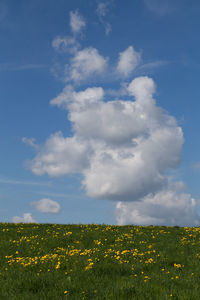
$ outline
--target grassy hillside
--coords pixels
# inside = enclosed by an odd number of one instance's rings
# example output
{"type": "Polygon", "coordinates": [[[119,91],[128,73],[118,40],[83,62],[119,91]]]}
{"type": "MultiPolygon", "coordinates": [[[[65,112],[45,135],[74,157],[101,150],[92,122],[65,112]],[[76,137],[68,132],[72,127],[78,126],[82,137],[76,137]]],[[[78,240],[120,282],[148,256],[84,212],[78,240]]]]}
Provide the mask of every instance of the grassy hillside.
{"type": "Polygon", "coordinates": [[[175,299],[196,300],[200,298],[200,228],[152,226],[145,227],[139,226],[113,226],[92,224],[92,225],[17,224],[5,223],[0,223],[0,299],[12,300],[61,299],[107,299],[111,300],[126,299],[150,300],[175,299]]]}

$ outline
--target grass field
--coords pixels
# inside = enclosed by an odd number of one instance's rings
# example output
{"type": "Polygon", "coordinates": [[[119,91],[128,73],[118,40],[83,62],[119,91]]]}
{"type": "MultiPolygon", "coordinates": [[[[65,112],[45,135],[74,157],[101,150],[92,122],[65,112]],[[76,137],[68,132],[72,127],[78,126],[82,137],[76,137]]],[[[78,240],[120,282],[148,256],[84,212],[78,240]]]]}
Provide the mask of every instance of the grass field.
{"type": "Polygon", "coordinates": [[[54,300],[67,299],[109,299],[113,300],[124,299],[152,300],[175,299],[196,300],[200,299],[200,228],[191,227],[133,226],[121,226],[99,225],[95,224],[85,225],[24,224],[0,223],[0,299],[15,300],[50,299],[54,300]]]}

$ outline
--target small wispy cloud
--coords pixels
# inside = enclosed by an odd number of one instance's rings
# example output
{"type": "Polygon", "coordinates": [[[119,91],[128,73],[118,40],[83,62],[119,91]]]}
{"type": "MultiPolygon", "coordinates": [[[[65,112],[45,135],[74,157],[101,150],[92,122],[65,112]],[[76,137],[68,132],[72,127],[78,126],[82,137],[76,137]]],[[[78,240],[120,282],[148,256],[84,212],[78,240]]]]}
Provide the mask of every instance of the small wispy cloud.
{"type": "Polygon", "coordinates": [[[71,11],[70,14],[70,25],[71,29],[74,34],[78,34],[82,32],[82,30],[86,27],[86,23],[82,15],[76,10],[77,11],[71,11]]]}
{"type": "Polygon", "coordinates": [[[144,3],[147,9],[156,14],[160,16],[168,15],[173,9],[172,1],[170,0],[144,0],[144,3]]]}
{"type": "Polygon", "coordinates": [[[0,72],[4,71],[11,72],[17,71],[34,70],[47,68],[50,67],[46,64],[27,64],[19,65],[12,63],[1,63],[0,66],[0,72]]]}
{"type": "Polygon", "coordinates": [[[56,52],[57,51],[59,53],[65,53],[69,52],[71,54],[75,54],[80,46],[79,42],[73,37],[69,36],[58,36],[54,38],[52,42],[52,46],[56,52]]]}
{"type": "Polygon", "coordinates": [[[146,63],[143,64],[139,66],[137,70],[140,72],[140,71],[145,72],[147,73],[152,72],[158,69],[168,65],[168,64],[172,63],[171,61],[161,60],[157,60],[159,61],[154,61],[146,63]]]}
{"type": "Polygon", "coordinates": [[[71,199],[81,199],[84,197],[81,195],[74,194],[64,193],[58,193],[52,192],[38,191],[40,192],[36,191],[35,193],[41,195],[41,196],[50,197],[60,198],[71,199]]]}
{"type": "Polygon", "coordinates": [[[51,186],[51,183],[49,182],[40,182],[28,181],[20,180],[12,179],[4,178],[0,178],[0,185],[1,183],[4,184],[19,185],[24,185],[39,186],[51,186]]]}
{"type": "Polygon", "coordinates": [[[129,76],[132,72],[139,64],[141,60],[141,53],[134,50],[133,46],[129,46],[125,51],[119,53],[119,59],[117,67],[117,71],[122,75],[125,77],[129,76]]]}
{"type": "MultiPolygon", "coordinates": [[[[58,193],[50,192],[37,192],[37,194],[39,194],[43,196],[54,197],[62,198],[66,198],[69,197],[69,195],[67,194],[58,193]]],[[[71,194],[70,197],[71,196],[72,196],[71,194]]]]}
{"type": "Polygon", "coordinates": [[[31,138],[23,137],[22,140],[23,143],[28,145],[29,146],[30,146],[35,149],[37,150],[39,147],[35,142],[35,138],[31,138]]]}
{"type": "Polygon", "coordinates": [[[60,204],[57,202],[51,199],[47,198],[44,198],[38,201],[31,202],[31,206],[32,204],[36,209],[38,211],[42,213],[52,213],[56,214],[60,212],[61,210],[60,204]]]}
{"type": "Polygon", "coordinates": [[[109,35],[112,30],[111,24],[107,21],[106,22],[106,17],[109,12],[110,8],[110,4],[111,5],[113,1],[111,0],[109,1],[107,1],[98,3],[98,5],[96,11],[98,17],[100,22],[101,22],[105,29],[105,30],[106,35],[109,35]]]}

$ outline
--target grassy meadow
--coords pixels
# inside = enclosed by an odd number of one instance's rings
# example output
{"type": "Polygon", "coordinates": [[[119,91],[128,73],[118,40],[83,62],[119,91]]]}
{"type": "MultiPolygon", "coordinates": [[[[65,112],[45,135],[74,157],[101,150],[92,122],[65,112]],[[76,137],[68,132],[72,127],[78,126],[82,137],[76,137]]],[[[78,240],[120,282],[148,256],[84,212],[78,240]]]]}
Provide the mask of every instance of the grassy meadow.
{"type": "Polygon", "coordinates": [[[196,300],[200,298],[200,228],[190,227],[140,226],[117,226],[90,224],[92,225],[67,225],[45,224],[24,224],[0,223],[0,299],[11,300],[27,300],[46,299],[50,300],[73,299],[106,299],[113,300],[124,299],[151,300],[174,299],[196,300]]]}

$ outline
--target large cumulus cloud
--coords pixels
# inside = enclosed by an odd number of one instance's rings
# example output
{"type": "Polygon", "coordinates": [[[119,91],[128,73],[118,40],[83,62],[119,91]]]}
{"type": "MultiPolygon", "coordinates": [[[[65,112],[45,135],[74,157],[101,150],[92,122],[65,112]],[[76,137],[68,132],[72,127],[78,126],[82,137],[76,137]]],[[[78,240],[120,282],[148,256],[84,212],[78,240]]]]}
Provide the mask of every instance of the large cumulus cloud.
{"type": "Polygon", "coordinates": [[[71,85],[67,85],[57,97],[51,100],[51,104],[68,109],[68,117],[72,125],[73,137],[65,137],[59,132],[51,135],[34,159],[30,163],[31,170],[37,175],[48,174],[53,177],[71,173],[81,173],[83,177],[82,184],[87,195],[94,198],[111,200],[116,201],[116,217],[119,224],[133,223],[138,224],[161,224],[170,225],[181,224],[199,224],[199,218],[195,210],[195,201],[190,195],[178,190],[179,185],[169,182],[169,178],[165,175],[167,170],[178,167],[181,161],[181,153],[184,140],[182,130],[178,125],[175,118],[171,116],[161,108],[157,106],[153,96],[156,89],[154,81],[150,78],[145,76],[136,78],[130,82],[127,88],[127,99],[123,100],[115,99],[105,99],[105,94],[102,87],[94,87],[79,91],[75,91],[71,85]]]}

